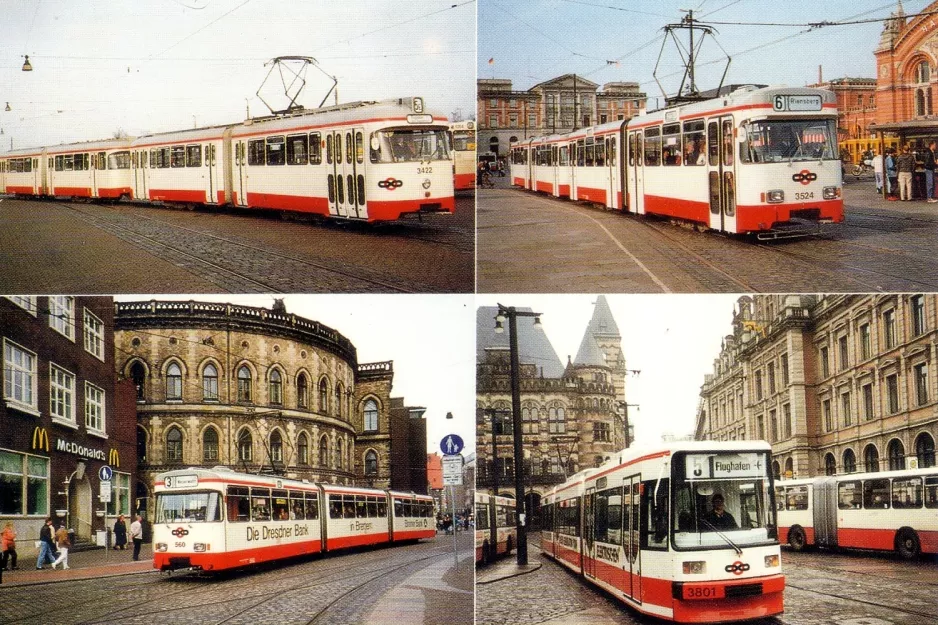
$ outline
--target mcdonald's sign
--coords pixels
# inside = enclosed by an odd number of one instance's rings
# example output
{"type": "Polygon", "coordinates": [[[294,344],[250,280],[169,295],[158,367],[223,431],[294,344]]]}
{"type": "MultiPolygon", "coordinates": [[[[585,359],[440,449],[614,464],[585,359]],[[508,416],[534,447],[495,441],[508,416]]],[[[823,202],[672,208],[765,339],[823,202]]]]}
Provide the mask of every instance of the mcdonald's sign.
{"type": "Polygon", "coordinates": [[[120,467],[119,452],[117,448],[111,448],[109,451],[108,464],[113,467],[118,468],[120,467]]]}
{"type": "Polygon", "coordinates": [[[50,450],[49,435],[45,427],[37,426],[34,429],[32,440],[32,449],[39,451],[45,450],[48,454],[50,450]]]}

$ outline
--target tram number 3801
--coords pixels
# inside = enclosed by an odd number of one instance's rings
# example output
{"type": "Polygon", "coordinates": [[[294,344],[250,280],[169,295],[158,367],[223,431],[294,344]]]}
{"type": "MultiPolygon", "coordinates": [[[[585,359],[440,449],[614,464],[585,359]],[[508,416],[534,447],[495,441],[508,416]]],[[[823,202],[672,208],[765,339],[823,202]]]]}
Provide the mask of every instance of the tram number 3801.
{"type": "Polygon", "coordinates": [[[685,586],[683,589],[683,599],[714,599],[722,597],[721,588],[714,586],[685,586]]]}

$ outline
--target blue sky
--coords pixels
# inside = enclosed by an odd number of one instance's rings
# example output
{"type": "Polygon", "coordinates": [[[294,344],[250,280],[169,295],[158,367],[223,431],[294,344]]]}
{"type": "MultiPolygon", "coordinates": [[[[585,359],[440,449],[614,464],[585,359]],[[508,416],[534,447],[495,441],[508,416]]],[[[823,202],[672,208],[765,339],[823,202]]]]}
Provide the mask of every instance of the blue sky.
{"type": "MultiPolygon", "coordinates": [[[[477,70],[479,78],[509,78],[516,90],[525,90],[538,83],[566,73],[575,73],[598,84],[617,81],[638,82],[650,98],[662,96],[652,74],[662,45],[663,25],[679,22],[684,14],[680,9],[694,9],[697,19],[714,22],[815,23],[888,17],[897,5],[897,1],[873,0],[780,0],[479,0],[479,52],[477,70]],[[606,63],[618,60],[618,65],[606,63]]],[[[761,83],[800,86],[816,82],[820,64],[825,79],[848,76],[875,78],[874,50],[878,44],[883,24],[869,24],[826,27],[807,32],[804,26],[757,26],[715,25],[718,43],[732,58],[725,83],[761,83]]],[[[709,36],[701,49],[702,62],[721,61],[698,67],[697,85],[703,90],[717,86],[725,65],[725,55],[709,36]]],[[[658,72],[666,88],[673,91],[680,82],[682,68],[673,44],[668,42],[658,72]]],[[[920,11],[930,3],[924,0],[907,0],[902,4],[907,15],[920,11]]],[[[652,98],[648,108],[656,106],[652,98]]]]}

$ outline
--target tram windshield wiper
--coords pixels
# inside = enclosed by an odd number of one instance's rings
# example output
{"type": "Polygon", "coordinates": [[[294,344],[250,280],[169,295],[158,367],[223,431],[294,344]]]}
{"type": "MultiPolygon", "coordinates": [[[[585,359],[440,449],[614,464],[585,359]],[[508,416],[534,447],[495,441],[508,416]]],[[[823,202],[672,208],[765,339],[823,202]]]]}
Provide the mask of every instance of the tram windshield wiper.
{"type": "Polygon", "coordinates": [[[698,519],[701,523],[705,524],[713,531],[726,541],[726,543],[734,548],[738,556],[742,556],[742,548],[732,540],[718,528],[706,520],[707,519],[699,518],[698,519]]]}

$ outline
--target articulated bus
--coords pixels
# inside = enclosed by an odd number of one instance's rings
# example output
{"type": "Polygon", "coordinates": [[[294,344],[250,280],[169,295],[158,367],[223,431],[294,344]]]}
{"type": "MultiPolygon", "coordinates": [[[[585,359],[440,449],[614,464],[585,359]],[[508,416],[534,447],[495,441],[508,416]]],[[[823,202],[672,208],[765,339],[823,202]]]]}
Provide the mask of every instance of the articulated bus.
{"type": "Polygon", "coordinates": [[[776,484],[776,503],[778,507],[779,539],[796,551],[815,546],[832,549],[841,548],[893,551],[905,559],[915,559],[921,554],[938,554],[938,468],[851,474],[781,481],[776,484]]]}
{"type": "Polygon", "coordinates": [[[506,497],[476,492],[475,497],[475,540],[476,562],[484,564],[489,563],[501,556],[510,554],[517,542],[515,500],[506,497]]]}
{"type": "Polygon", "coordinates": [[[476,127],[474,121],[450,122],[450,130],[452,134],[452,138],[454,161],[454,187],[455,191],[474,189],[476,182],[476,127]]]}
{"type": "Polygon", "coordinates": [[[599,467],[580,472],[544,496],[542,546],[543,554],[567,567],[637,611],[676,622],[707,623],[753,619],[782,613],[785,579],[781,570],[769,444],[761,441],[717,442],[681,442],[660,447],[624,450],[599,467]]]}

